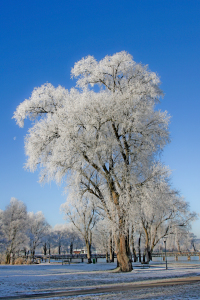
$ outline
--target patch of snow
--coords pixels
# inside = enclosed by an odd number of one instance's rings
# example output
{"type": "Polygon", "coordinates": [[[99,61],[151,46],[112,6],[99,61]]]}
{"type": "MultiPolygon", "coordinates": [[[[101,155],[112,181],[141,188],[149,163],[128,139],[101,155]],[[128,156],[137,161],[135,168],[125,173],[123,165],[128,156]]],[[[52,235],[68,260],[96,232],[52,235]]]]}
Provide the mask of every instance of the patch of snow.
{"type": "MultiPolygon", "coordinates": [[[[152,280],[168,278],[173,278],[187,276],[193,276],[200,275],[200,264],[173,263],[169,265],[169,269],[165,271],[165,264],[153,264],[148,268],[141,268],[135,267],[133,271],[128,273],[115,273],[110,271],[116,267],[116,263],[86,264],[75,264],[67,265],[42,263],[38,265],[0,265],[0,297],[17,296],[24,294],[44,293],[58,291],[65,291],[81,289],[86,289],[92,287],[100,287],[112,284],[113,285],[126,284],[136,282],[141,282],[145,280],[152,280]]],[[[145,288],[141,293],[141,290],[122,292],[118,292],[107,294],[70,297],[70,299],[107,299],[154,299],[158,300],[171,299],[200,299],[200,284],[168,287],[145,288]],[[189,292],[192,298],[182,298],[187,296],[189,292]]],[[[67,297],[54,297],[49,299],[67,299],[67,297]]]]}

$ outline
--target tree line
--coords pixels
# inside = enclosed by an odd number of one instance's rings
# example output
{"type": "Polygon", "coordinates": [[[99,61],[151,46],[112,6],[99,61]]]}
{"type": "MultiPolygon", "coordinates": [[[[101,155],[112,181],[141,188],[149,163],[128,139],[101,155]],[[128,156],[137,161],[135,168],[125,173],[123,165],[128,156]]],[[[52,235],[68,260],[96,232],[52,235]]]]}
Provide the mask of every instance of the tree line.
{"type": "Polygon", "coordinates": [[[53,228],[49,225],[41,211],[35,213],[31,212],[27,212],[26,206],[23,202],[18,200],[15,198],[11,198],[10,203],[5,210],[0,210],[0,252],[1,254],[0,263],[13,264],[17,261],[32,263],[33,264],[36,250],[45,255],[55,253],[59,254],[68,252],[70,247],[70,252],[73,253],[73,247],[83,248],[83,242],[79,235],[74,231],[70,224],[62,225],[57,225],[53,228]],[[19,258],[23,258],[22,260],[18,260],[19,258]]]}
{"type": "MultiPolygon", "coordinates": [[[[76,202],[69,200],[61,206],[65,216],[69,222],[65,224],[58,224],[53,228],[49,225],[41,211],[36,213],[28,212],[24,203],[12,197],[10,203],[4,211],[0,210],[0,241],[1,263],[12,264],[21,262],[25,263],[33,263],[36,250],[45,256],[53,254],[73,254],[74,250],[83,251],[87,254],[88,263],[92,263],[91,256],[92,251],[105,254],[107,262],[114,262],[114,255],[116,251],[114,236],[114,229],[108,219],[100,213],[92,199],[86,199],[80,204],[76,197],[76,202]]],[[[180,219],[176,214],[170,218],[165,222],[160,223],[161,217],[160,215],[152,219],[159,220],[160,226],[156,223],[151,222],[151,230],[143,225],[149,223],[149,218],[144,221],[144,215],[138,219],[133,218],[134,222],[130,225],[129,232],[129,249],[131,260],[137,260],[145,262],[150,260],[153,250],[163,250],[163,237],[168,237],[168,249],[179,251],[183,250],[196,251],[196,244],[195,236],[189,231],[190,227],[190,219],[191,215],[186,205],[184,221],[182,218],[180,225],[180,219]],[[145,232],[148,231],[148,236],[145,232]]],[[[165,209],[165,215],[161,216],[166,219],[169,215],[165,209]]]]}

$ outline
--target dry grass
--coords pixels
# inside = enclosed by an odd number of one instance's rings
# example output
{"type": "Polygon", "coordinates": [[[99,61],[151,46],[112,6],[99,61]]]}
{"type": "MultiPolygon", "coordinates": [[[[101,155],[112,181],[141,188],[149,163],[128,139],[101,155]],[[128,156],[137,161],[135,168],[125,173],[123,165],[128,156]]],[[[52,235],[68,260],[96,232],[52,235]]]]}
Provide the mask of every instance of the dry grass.
{"type": "Polygon", "coordinates": [[[21,265],[25,263],[25,261],[22,257],[18,257],[15,261],[15,265],[21,265]]]}
{"type": "Polygon", "coordinates": [[[0,254],[0,264],[6,264],[6,255],[4,254],[0,254]]]}

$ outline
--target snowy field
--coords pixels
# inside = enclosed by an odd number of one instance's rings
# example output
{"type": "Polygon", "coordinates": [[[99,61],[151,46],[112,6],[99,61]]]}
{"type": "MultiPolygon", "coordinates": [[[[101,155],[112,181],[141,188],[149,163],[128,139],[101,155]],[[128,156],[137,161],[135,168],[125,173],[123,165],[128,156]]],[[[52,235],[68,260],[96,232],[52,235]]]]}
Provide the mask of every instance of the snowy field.
{"type": "MultiPolygon", "coordinates": [[[[73,264],[69,265],[53,264],[44,263],[39,265],[24,265],[20,266],[16,265],[0,265],[0,298],[5,299],[11,296],[30,295],[29,294],[65,291],[81,289],[87,289],[93,287],[104,287],[112,285],[117,286],[137,282],[137,283],[154,280],[191,276],[200,276],[200,266],[199,262],[187,263],[173,263],[169,264],[169,269],[165,271],[165,265],[153,262],[149,268],[140,268],[135,266],[133,271],[129,273],[116,273],[112,271],[116,267],[115,263],[108,264],[104,263],[92,264],[73,264]]],[[[191,284],[187,285],[177,286],[168,286],[131,290],[124,292],[116,292],[104,294],[78,296],[46,298],[44,299],[79,299],[83,300],[98,299],[117,299],[158,299],[200,299],[200,283],[191,284]]]]}

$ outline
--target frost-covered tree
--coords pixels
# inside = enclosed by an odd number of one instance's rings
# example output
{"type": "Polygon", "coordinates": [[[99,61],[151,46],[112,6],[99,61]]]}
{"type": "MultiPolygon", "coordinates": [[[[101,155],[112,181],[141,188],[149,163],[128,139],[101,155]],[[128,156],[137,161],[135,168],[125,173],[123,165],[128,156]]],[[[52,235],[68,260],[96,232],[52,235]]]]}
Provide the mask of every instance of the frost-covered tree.
{"type": "Polygon", "coordinates": [[[179,196],[178,192],[172,189],[169,182],[169,170],[158,163],[151,171],[152,175],[147,184],[140,188],[137,199],[137,204],[135,212],[135,221],[138,219],[139,231],[143,230],[145,237],[145,249],[147,261],[151,260],[151,256],[154,248],[162,238],[166,237],[180,230],[185,232],[184,228],[188,228],[191,221],[195,220],[196,216],[196,213],[190,212],[188,203],[181,197],[179,196]]]}
{"type": "Polygon", "coordinates": [[[27,220],[27,212],[25,204],[21,201],[20,201],[15,198],[11,198],[10,203],[3,212],[2,210],[1,213],[1,230],[3,234],[5,246],[6,248],[6,261],[9,265],[9,263],[14,263],[15,256],[17,251],[24,245],[25,245],[27,241],[27,237],[26,233],[28,225],[27,220]]]}
{"type": "Polygon", "coordinates": [[[80,234],[83,238],[84,239],[87,251],[87,255],[88,263],[91,263],[91,256],[92,236],[92,232],[98,220],[97,207],[96,202],[94,196],[85,193],[83,197],[77,189],[72,189],[69,194],[67,200],[68,201],[61,206],[61,207],[66,216],[65,218],[73,224],[75,228],[80,234]]]}
{"type": "Polygon", "coordinates": [[[40,211],[36,212],[38,213],[29,212],[28,215],[29,228],[28,232],[30,249],[32,257],[33,259],[34,257],[36,248],[42,241],[42,237],[43,239],[45,235],[48,235],[48,233],[50,226],[47,222],[42,212],[40,211]]]}
{"type": "Polygon", "coordinates": [[[163,92],[159,89],[160,81],[156,74],[149,71],[147,66],[134,62],[130,54],[123,51],[112,56],[107,56],[99,62],[93,57],[89,56],[77,62],[72,70],[72,76],[77,77],[77,86],[69,91],[60,86],[56,88],[50,84],[46,84],[34,89],[30,98],[19,105],[14,114],[17,123],[22,127],[26,118],[30,118],[34,122],[26,137],[25,147],[28,158],[25,168],[35,171],[39,164],[42,168],[41,181],[46,181],[54,179],[59,182],[66,176],[81,176],[85,189],[96,197],[115,227],[115,243],[118,260],[121,271],[130,271],[132,267],[127,249],[127,233],[128,221],[127,214],[134,200],[134,191],[148,180],[143,178],[143,173],[155,159],[157,154],[169,140],[168,135],[168,115],[154,108],[163,92]]]}
{"type": "Polygon", "coordinates": [[[58,224],[54,227],[53,231],[54,247],[56,247],[56,253],[61,254],[62,254],[62,250],[63,251],[67,252],[68,247],[70,243],[69,239],[70,231],[68,224],[58,224]]]}
{"type": "Polygon", "coordinates": [[[106,261],[109,262],[114,262],[114,255],[115,247],[113,237],[113,231],[112,224],[106,216],[99,218],[99,219],[94,229],[93,234],[93,242],[95,247],[98,252],[102,253],[106,253],[106,261]]]}
{"type": "Polygon", "coordinates": [[[54,232],[52,228],[50,226],[46,232],[45,236],[43,236],[42,240],[41,244],[42,243],[43,252],[46,257],[47,254],[51,255],[52,248],[54,247],[54,232]]]}

